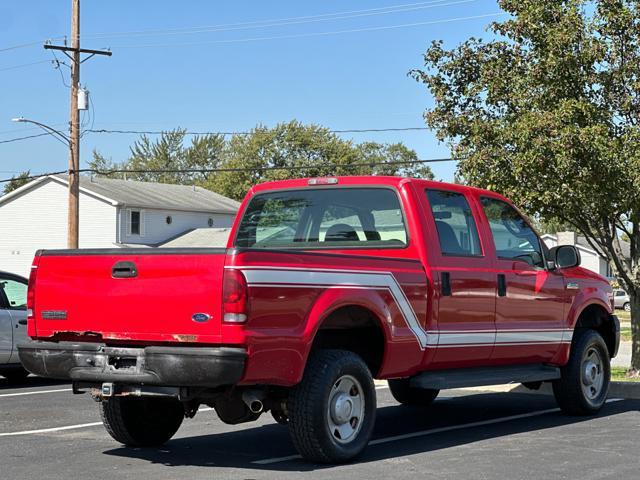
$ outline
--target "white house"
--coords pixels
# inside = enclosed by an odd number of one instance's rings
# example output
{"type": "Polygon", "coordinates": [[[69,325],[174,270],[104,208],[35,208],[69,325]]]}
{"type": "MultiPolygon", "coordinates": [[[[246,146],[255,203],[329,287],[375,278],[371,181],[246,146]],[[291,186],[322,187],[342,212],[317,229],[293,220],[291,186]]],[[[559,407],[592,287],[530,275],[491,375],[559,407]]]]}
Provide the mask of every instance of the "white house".
{"type": "MultiPolygon", "coordinates": [[[[236,201],[200,187],[100,178],[80,177],[80,211],[79,248],[154,247],[197,229],[229,229],[240,205],[236,201]]],[[[67,248],[68,181],[66,176],[47,176],[35,180],[5,195],[0,198],[0,269],[24,275],[28,274],[35,250],[67,248]]]]}
{"type": "MultiPolygon", "coordinates": [[[[589,244],[585,237],[578,235],[574,232],[559,232],[556,234],[545,234],[541,236],[542,239],[549,248],[559,245],[574,245],[580,253],[581,257],[581,266],[586,268],[610,279],[616,276],[609,262],[598,254],[589,244]]],[[[629,256],[630,249],[629,242],[621,241],[622,250],[625,256],[629,256]]]]}

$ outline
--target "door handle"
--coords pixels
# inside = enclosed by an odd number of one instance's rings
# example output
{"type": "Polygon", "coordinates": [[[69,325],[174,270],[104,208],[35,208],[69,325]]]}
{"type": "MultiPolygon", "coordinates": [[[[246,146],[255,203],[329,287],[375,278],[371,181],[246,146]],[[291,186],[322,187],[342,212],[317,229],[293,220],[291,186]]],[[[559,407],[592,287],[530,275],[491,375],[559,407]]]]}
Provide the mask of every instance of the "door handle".
{"type": "Polygon", "coordinates": [[[27,325],[27,321],[26,319],[22,319],[17,322],[21,325],[27,325]]]}
{"type": "Polygon", "coordinates": [[[448,272],[441,272],[441,292],[443,296],[451,296],[452,294],[451,284],[450,279],[450,273],[448,272]]]}
{"type": "Polygon", "coordinates": [[[116,263],[112,268],[112,278],[130,278],[137,277],[138,272],[136,266],[134,262],[125,261],[121,261],[116,263]]]}
{"type": "Polygon", "coordinates": [[[498,274],[497,277],[497,284],[498,296],[504,297],[507,293],[506,275],[502,274],[498,274]]]}

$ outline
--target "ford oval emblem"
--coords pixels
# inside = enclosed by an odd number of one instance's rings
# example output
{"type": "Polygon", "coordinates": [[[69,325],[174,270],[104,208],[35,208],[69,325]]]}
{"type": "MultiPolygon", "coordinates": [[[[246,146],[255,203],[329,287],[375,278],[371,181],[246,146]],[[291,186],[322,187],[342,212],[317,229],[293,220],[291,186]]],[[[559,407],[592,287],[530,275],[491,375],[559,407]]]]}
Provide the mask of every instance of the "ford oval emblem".
{"type": "Polygon", "coordinates": [[[211,316],[205,313],[196,313],[192,315],[192,319],[193,321],[201,323],[209,321],[211,318],[211,316]]]}

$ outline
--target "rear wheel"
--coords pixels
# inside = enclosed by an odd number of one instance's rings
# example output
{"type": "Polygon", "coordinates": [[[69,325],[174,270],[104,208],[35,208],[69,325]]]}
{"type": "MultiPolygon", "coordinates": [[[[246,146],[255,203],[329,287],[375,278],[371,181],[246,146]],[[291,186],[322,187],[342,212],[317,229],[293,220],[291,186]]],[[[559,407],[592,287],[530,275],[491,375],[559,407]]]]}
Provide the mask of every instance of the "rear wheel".
{"type": "Polygon", "coordinates": [[[396,379],[388,380],[388,384],[393,397],[401,404],[413,406],[428,406],[435,400],[439,393],[439,390],[435,389],[422,389],[411,387],[409,378],[404,378],[402,379],[396,379]]]}
{"type": "Polygon", "coordinates": [[[367,445],[374,427],[376,410],[376,394],[371,374],[367,366],[359,356],[349,351],[335,350],[321,350],[311,355],[302,380],[291,392],[288,401],[289,428],[294,445],[303,457],[311,461],[326,463],[344,462],[357,456],[367,445]]]}
{"type": "Polygon", "coordinates": [[[625,304],[624,302],[623,308],[625,312],[629,312],[631,311],[631,307],[630,302],[626,302],[625,304]]]}
{"type": "Polygon", "coordinates": [[[107,431],[115,440],[128,446],[143,447],[163,445],[177,432],[184,418],[184,408],[178,400],[161,398],[145,398],[115,397],[100,403],[100,412],[103,423],[107,431]]]}
{"type": "Polygon", "coordinates": [[[553,381],[553,389],[555,397],[561,409],[566,413],[574,415],[587,415],[596,413],[601,409],[607,398],[610,380],[610,361],[607,347],[601,336],[593,330],[586,330],[579,335],[572,345],[569,361],[561,370],[561,379],[553,381]]]}

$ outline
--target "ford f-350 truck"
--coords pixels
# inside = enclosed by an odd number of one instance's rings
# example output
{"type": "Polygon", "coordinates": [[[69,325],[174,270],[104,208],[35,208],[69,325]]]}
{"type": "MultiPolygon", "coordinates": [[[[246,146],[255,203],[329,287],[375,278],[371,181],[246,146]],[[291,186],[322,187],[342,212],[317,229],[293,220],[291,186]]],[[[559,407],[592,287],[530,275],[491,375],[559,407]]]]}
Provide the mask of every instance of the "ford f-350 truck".
{"type": "Polygon", "coordinates": [[[288,425],[294,445],[307,460],[342,463],[360,454],[371,437],[376,417],[376,392],[373,379],[386,379],[394,398],[402,404],[428,406],[441,389],[518,382],[532,388],[551,381],[558,404],[568,414],[595,414],[606,401],[610,377],[610,358],[617,354],[620,324],[612,312],[612,290],[606,279],[579,266],[579,253],[574,246],[563,245],[548,249],[523,215],[508,200],[495,193],[465,186],[398,177],[334,177],[289,180],[258,185],[250,190],[241,206],[226,248],[171,249],[43,250],[34,259],[28,290],[28,342],[19,346],[20,360],[34,374],[73,381],[74,393],[88,392],[98,401],[104,425],[114,439],[129,446],[154,446],[170,440],[186,417],[193,417],[201,404],[213,407],[222,421],[231,424],[252,421],[268,410],[278,422],[288,425]]]}

